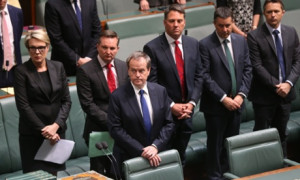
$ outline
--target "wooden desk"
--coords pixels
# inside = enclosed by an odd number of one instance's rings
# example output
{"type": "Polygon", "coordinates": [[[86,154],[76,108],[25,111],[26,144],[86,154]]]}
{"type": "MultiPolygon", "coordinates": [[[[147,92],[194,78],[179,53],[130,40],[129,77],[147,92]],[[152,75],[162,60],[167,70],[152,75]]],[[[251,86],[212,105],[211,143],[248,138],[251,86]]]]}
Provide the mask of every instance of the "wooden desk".
{"type": "Polygon", "coordinates": [[[254,180],[252,179],[258,180],[300,180],[300,165],[296,165],[298,166],[293,166],[280,169],[266,172],[249,176],[241,178],[235,179],[236,180],[254,180]],[[288,176],[288,179],[287,178],[288,176]]]}
{"type": "Polygon", "coordinates": [[[82,173],[78,174],[77,174],[70,176],[66,177],[58,178],[58,180],[71,180],[75,179],[73,180],[80,179],[86,179],[101,180],[112,180],[112,179],[102,175],[94,171],[89,171],[85,172],[82,173]]]}

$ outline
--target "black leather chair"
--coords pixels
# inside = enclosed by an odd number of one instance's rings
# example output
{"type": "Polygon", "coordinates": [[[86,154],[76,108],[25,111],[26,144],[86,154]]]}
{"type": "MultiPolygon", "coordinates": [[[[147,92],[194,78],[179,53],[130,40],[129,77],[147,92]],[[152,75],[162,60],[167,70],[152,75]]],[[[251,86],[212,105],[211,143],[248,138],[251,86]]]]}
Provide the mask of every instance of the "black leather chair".
{"type": "Polygon", "coordinates": [[[277,129],[271,128],[272,129],[267,129],[239,135],[232,137],[226,139],[225,144],[227,151],[229,162],[230,172],[224,174],[224,177],[231,179],[247,176],[264,172],[282,168],[286,165],[298,165],[299,163],[286,159],[284,159],[279,135],[277,129]]]}

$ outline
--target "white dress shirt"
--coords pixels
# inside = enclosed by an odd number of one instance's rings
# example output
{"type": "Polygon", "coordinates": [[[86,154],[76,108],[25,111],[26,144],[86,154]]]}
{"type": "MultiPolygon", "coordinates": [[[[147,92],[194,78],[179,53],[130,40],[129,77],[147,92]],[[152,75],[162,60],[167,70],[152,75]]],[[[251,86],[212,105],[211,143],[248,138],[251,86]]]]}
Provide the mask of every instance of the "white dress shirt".
{"type": "MultiPolygon", "coordinates": [[[[142,89],[144,90],[144,94],[143,95],[146,101],[148,108],[150,116],[151,122],[152,125],[153,123],[153,110],[150,98],[149,93],[147,86],[147,81],[146,83],[142,89]]],[[[137,100],[142,116],[143,116],[142,107],[141,109],[140,96],[141,96],[140,93],[139,93],[141,89],[138,88],[131,82],[132,85],[136,96],[137,100]]]]}

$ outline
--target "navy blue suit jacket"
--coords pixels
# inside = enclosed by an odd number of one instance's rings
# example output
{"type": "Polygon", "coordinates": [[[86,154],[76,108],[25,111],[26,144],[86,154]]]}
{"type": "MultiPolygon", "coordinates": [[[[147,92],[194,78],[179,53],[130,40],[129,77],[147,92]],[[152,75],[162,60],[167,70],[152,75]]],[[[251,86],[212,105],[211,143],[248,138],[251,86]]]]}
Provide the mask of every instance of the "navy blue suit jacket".
{"type": "Polygon", "coordinates": [[[110,99],[108,113],[108,125],[109,131],[115,142],[113,151],[119,164],[126,160],[134,157],[141,156],[144,147],[154,144],[157,146],[159,152],[166,149],[166,146],[173,132],[174,125],[169,104],[166,89],[155,83],[148,82],[147,85],[153,110],[153,123],[151,133],[151,144],[148,144],[146,132],[141,111],[133,88],[130,82],[124,85],[125,86],[120,87],[113,92],[110,99]]]}
{"type": "Polygon", "coordinates": [[[97,49],[95,48],[101,31],[100,20],[98,17],[96,2],[95,0],[80,0],[81,7],[82,23],[82,33],[80,30],[79,24],[74,10],[71,4],[70,0],[48,0],[45,6],[45,23],[47,31],[51,41],[52,49],[51,59],[61,61],[64,65],[67,75],[76,75],[76,61],[81,57],[88,57],[92,58],[97,56],[97,49]]]}
{"type": "Polygon", "coordinates": [[[168,95],[173,102],[178,103],[185,103],[191,101],[198,102],[201,95],[202,89],[202,80],[201,69],[202,71],[200,56],[198,47],[198,42],[196,39],[186,36],[182,35],[182,42],[183,46],[185,78],[186,86],[186,98],[185,102],[182,102],[182,97],[181,92],[180,81],[175,62],[167,40],[164,33],[148,43],[144,46],[144,52],[150,56],[151,60],[151,71],[148,80],[152,82],[155,82],[163,86],[167,89],[168,95]]]}
{"type": "MultiPolygon", "coordinates": [[[[204,87],[202,96],[200,109],[204,112],[213,114],[217,112],[220,113],[228,111],[223,105],[220,101],[224,94],[231,95],[231,79],[229,65],[224,52],[221,44],[215,32],[213,33],[199,42],[199,45],[202,63],[204,71],[203,74],[204,83],[204,87]]],[[[249,57],[249,53],[248,46],[246,41],[243,37],[233,33],[232,32],[231,37],[233,53],[236,76],[237,92],[241,92],[247,96],[249,91],[252,77],[252,69],[249,57]]]]}
{"type": "MultiPolygon", "coordinates": [[[[9,14],[11,19],[12,26],[14,35],[14,49],[16,65],[22,64],[21,52],[20,49],[20,40],[22,35],[23,29],[23,14],[21,9],[14,7],[10,5],[7,5],[9,14]]],[[[1,65],[0,72],[0,87],[11,86],[13,85],[13,69],[9,72],[8,76],[8,80],[6,77],[6,71],[3,71],[2,68],[4,55],[3,52],[2,43],[0,43],[0,67],[1,65]]]]}
{"type": "MultiPolygon", "coordinates": [[[[291,89],[289,94],[285,98],[281,98],[276,92],[276,88],[275,85],[279,84],[279,65],[275,45],[272,36],[267,28],[266,23],[256,30],[250,33],[248,37],[248,42],[250,50],[250,57],[253,67],[253,74],[254,74],[250,92],[249,93],[249,99],[254,102],[260,104],[268,105],[269,104],[279,103],[283,101],[290,102],[296,98],[296,93],[294,88],[291,89]]],[[[281,25],[281,30],[283,46],[285,65],[286,79],[293,83],[295,85],[298,79],[300,72],[300,48],[299,39],[297,33],[295,29],[289,26],[281,25]]]]}

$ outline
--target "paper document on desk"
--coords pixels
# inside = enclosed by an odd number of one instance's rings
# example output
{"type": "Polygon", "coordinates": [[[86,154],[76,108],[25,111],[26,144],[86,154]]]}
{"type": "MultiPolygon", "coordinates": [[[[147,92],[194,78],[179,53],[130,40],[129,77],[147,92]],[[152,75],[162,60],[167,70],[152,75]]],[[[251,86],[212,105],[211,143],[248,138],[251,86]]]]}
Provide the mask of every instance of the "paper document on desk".
{"type": "Polygon", "coordinates": [[[66,140],[62,139],[57,142],[56,144],[52,145],[51,145],[49,140],[45,139],[41,146],[40,147],[34,159],[37,160],[46,161],[55,163],[59,164],[63,164],[64,162],[68,160],[72,152],[75,142],[70,140],[66,140]]]}

